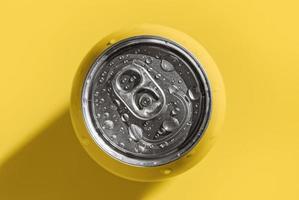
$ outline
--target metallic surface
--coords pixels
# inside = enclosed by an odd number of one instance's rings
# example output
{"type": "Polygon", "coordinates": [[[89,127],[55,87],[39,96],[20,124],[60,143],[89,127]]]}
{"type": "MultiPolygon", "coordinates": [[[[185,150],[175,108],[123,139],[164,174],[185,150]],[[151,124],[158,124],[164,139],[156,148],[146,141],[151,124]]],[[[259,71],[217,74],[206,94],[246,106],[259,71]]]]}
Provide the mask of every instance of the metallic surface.
{"type": "Polygon", "coordinates": [[[123,40],[113,45],[99,56],[91,67],[84,84],[82,99],[83,112],[86,124],[94,140],[108,154],[122,162],[139,166],[153,166],[162,165],[180,158],[197,144],[207,125],[210,113],[210,89],[202,68],[189,52],[175,43],[166,39],[150,36],[141,36],[123,40]]]}

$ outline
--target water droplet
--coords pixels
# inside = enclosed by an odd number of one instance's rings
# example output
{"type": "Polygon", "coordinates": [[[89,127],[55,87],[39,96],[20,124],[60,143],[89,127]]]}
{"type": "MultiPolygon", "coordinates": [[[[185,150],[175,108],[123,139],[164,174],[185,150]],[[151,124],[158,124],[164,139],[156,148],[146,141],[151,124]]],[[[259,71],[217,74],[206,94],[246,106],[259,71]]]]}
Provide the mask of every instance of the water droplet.
{"type": "Polygon", "coordinates": [[[107,73],[107,71],[105,71],[100,75],[104,77],[107,73]]]}
{"type": "Polygon", "coordinates": [[[162,171],[163,173],[163,174],[167,175],[171,174],[172,170],[173,169],[167,168],[162,171]]]}
{"type": "Polygon", "coordinates": [[[138,141],[141,137],[142,139],[143,131],[139,126],[138,126],[134,124],[131,124],[129,128],[129,133],[132,139],[136,141],[138,141]]]}
{"type": "Polygon", "coordinates": [[[182,82],[181,78],[180,80],[179,78],[178,83],[181,84],[182,82]]]}
{"type": "Polygon", "coordinates": [[[145,121],[143,124],[144,127],[148,127],[150,125],[150,121],[145,121]]]}
{"type": "Polygon", "coordinates": [[[200,89],[197,87],[193,87],[188,90],[188,94],[191,100],[198,100],[200,98],[201,94],[200,89]]]}
{"type": "Polygon", "coordinates": [[[153,69],[154,68],[148,68],[148,70],[150,73],[153,69]]]}
{"type": "Polygon", "coordinates": [[[161,67],[164,71],[169,72],[173,71],[174,69],[173,65],[169,62],[165,60],[162,60],[161,65],[161,67]]]}
{"type": "Polygon", "coordinates": [[[117,137],[116,135],[112,135],[112,136],[115,140],[117,137]]]}
{"type": "Polygon", "coordinates": [[[161,74],[156,74],[155,77],[157,79],[159,79],[161,76],[161,74]]]}
{"type": "Polygon", "coordinates": [[[103,127],[101,128],[109,130],[113,129],[114,125],[114,123],[110,120],[106,120],[105,122],[104,120],[103,127]]]}
{"type": "Polygon", "coordinates": [[[166,120],[162,123],[162,127],[167,131],[170,132],[177,128],[179,126],[179,122],[176,118],[172,117],[170,119],[166,120]]]}
{"type": "Polygon", "coordinates": [[[130,77],[129,82],[133,82],[135,79],[132,77],[130,77]]]}
{"type": "Polygon", "coordinates": [[[125,78],[124,77],[121,81],[122,84],[123,82],[123,84],[128,80],[125,78]]]}
{"type": "Polygon", "coordinates": [[[120,144],[120,146],[125,147],[125,145],[122,141],[120,144]]]}
{"type": "Polygon", "coordinates": [[[170,86],[168,89],[169,93],[172,94],[178,90],[176,86],[172,85],[174,86],[170,86]]]}
{"type": "Polygon", "coordinates": [[[106,101],[102,98],[101,98],[99,103],[101,104],[105,102],[106,101]]]}
{"type": "Polygon", "coordinates": [[[117,41],[115,39],[111,39],[107,44],[107,45],[111,45],[115,43],[117,41]]]}
{"type": "Polygon", "coordinates": [[[172,110],[171,112],[171,116],[176,116],[177,115],[177,111],[176,110],[172,110]]]}
{"type": "Polygon", "coordinates": [[[96,114],[99,119],[101,115],[100,114],[100,113],[98,113],[96,114]]]}
{"type": "Polygon", "coordinates": [[[104,115],[105,118],[108,118],[109,117],[109,113],[107,112],[105,112],[104,115]]]}
{"type": "Polygon", "coordinates": [[[186,155],[186,158],[190,158],[192,156],[191,152],[190,154],[186,155]]]}
{"type": "Polygon", "coordinates": [[[113,104],[111,104],[110,108],[115,111],[116,109],[117,111],[117,107],[113,104]]]}
{"type": "Polygon", "coordinates": [[[115,105],[119,107],[120,105],[120,101],[116,99],[115,98],[113,102],[115,103],[113,104],[117,104],[115,105]]]}
{"type": "Polygon", "coordinates": [[[146,58],[145,62],[148,64],[150,64],[152,60],[150,59],[152,58],[146,58]]]}
{"type": "Polygon", "coordinates": [[[99,81],[101,83],[103,83],[105,79],[102,77],[101,77],[99,81]]]}
{"type": "Polygon", "coordinates": [[[129,118],[129,115],[127,113],[123,113],[125,114],[122,114],[121,119],[123,122],[128,122],[129,118]]]}

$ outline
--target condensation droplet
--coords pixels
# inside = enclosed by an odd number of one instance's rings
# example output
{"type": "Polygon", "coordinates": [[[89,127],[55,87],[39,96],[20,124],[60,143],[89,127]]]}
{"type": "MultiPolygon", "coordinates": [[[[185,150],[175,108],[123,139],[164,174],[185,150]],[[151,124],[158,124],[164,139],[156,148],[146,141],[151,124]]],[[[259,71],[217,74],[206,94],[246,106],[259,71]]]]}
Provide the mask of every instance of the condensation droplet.
{"type": "Polygon", "coordinates": [[[101,128],[109,130],[113,129],[114,125],[113,121],[109,120],[107,120],[103,122],[103,127],[101,128]]]}
{"type": "Polygon", "coordinates": [[[99,81],[101,83],[103,83],[105,79],[106,78],[101,77],[99,81]]]}
{"type": "Polygon", "coordinates": [[[104,115],[105,118],[108,118],[109,117],[109,113],[107,112],[105,112],[104,115]]]}
{"type": "Polygon", "coordinates": [[[132,139],[136,141],[138,141],[141,137],[142,139],[143,131],[139,126],[138,126],[134,124],[131,124],[129,128],[129,133],[132,139]]]}
{"type": "Polygon", "coordinates": [[[99,103],[101,104],[105,102],[106,101],[102,98],[101,98],[99,103]]]}
{"type": "Polygon", "coordinates": [[[170,132],[177,128],[178,126],[179,128],[179,122],[176,118],[172,117],[170,119],[166,120],[162,123],[162,127],[167,131],[170,132]]]}
{"type": "Polygon", "coordinates": [[[115,39],[111,39],[107,44],[107,45],[111,45],[115,43],[117,41],[115,39]]]}
{"type": "Polygon", "coordinates": [[[163,174],[167,175],[171,174],[172,170],[173,169],[167,168],[162,171],[163,173],[163,174]]]}
{"type": "Polygon", "coordinates": [[[117,107],[113,104],[111,104],[110,108],[115,111],[116,109],[117,111],[117,107]]]}
{"type": "Polygon", "coordinates": [[[129,115],[127,113],[123,113],[125,114],[122,114],[121,119],[123,122],[128,122],[129,118],[129,115]]]}
{"type": "Polygon", "coordinates": [[[180,110],[177,106],[174,110],[172,110],[170,114],[172,115],[170,116],[176,116],[180,110]]]}
{"type": "Polygon", "coordinates": [[[114,103],[117,104],[115,105],[119,107],[120,105],[120,101],[116,99],[114,99],[114,103]]]}
{"type": "Polygon", "coordinates": [[[201,94],[200,89],[197,87],[193,88],[195,87],[191,88],[188,90],[188,94],[191,100],[198,100],[200,98],[201,94]]]}
{"type": "Polygon", "coordinates": [[[155,77],[157,79],[159,79],[161,76],[161,74],[156,74],[155,77]]]}
{"type": "Polygon", "coordinates": [[[174,69],[173,65],[169,62],[165,60],[162,60],[161,65],[162,70],[167,71],[165,72],[170,72],[174,70],[174,69]]]}
{"type": "Polygon", "coordinates": [[[153,69],[154,68],[148,68],[148,70],[150,73],[153,69]]]}
{"type": "Polygon", "coordinates": [[[107,76],[107,71],[105,71],[100,75],[104,77],[106,74],[107,76]]]}
{"type": "Polygon", "coordinates": [[[150,64],[152,60],[150,58],[146,58],[145,62],[148,64],[150,64]]]}

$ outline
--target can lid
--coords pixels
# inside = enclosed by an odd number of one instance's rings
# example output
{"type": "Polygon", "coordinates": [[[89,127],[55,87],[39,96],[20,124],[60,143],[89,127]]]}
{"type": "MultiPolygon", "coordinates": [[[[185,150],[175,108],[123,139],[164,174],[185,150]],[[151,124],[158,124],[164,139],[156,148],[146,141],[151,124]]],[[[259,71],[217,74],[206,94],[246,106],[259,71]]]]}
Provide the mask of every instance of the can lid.
{"type": "Polygon", "coordinates": [[[192,149],[202,136],[209,120],[211,109],[211,95],[209,83],[202,67],[192,54],[181,46],[170,40],[154,36],[139,36],[126,39],[112,45],[98,57],[92,66],[85,80],[82,93],[82,105],[85,122],[90,134],[101,149],[114,158],[129,165],[149,167],[163,165],[179,158],[192,149]]]}

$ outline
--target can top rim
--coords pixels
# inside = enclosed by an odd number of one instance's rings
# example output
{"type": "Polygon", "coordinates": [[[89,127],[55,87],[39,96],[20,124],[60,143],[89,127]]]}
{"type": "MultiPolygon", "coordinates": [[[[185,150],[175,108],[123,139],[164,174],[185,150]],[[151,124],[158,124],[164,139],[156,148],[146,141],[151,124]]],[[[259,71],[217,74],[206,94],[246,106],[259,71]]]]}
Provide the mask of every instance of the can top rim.
{"type": "Polygon", "coordinates": [[[200,140],[206,128],[207,128],[210,117],[211,111],[211,92],[210,85],[205,72],[203,68],[199,62],[190,52],[180,45],[173,41],[158,36],[146,35],[136,36],[124,39],[114,44],[109,47],[102,53],[98,57],[92,65],[84,81],[81,97],[81,104],[83,112],[84,120],[86,126],[90,135],[97,145],[105,152],[114,159],[129,165],[141,167],[151,167],[164,165],[174,161],[178,159],[190,151],[200,140]],[[101,65],[108,57],[112,55],[119,50],[132,45],[141,44],[143,43],[149,43],[161,45],[161,47],[171,49],[176,51],[180,53],[184,58],[188,60],[196,70],[198,76],[204,87],[205,97],[205,109],[203,112],[203,118],[202,122],[192,140],[174,154],[170,154],[164,157],[156,159],[142,159],[138,157],[131,157],[116,151],[109,145],[100,137],[92,122],[90,110],[88,106],[88,101],[86,101],[90,94],[90,89],[92,84],[92,80],[96,72],[101,65]]]}

